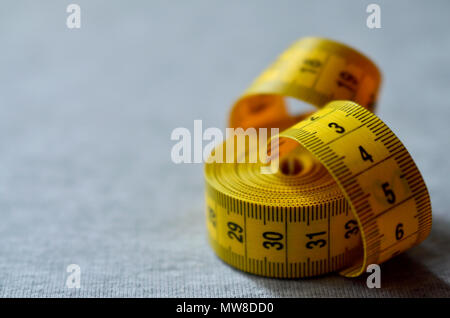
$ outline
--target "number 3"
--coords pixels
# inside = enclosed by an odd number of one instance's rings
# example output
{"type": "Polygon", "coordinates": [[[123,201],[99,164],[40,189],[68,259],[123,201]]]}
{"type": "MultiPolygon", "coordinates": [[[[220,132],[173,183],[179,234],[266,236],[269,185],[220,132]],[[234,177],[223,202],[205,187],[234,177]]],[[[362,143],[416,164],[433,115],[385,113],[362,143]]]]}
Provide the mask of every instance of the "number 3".
{"type": "Polygon", "coordinates": [[[336,128],[336,133],[340,133],[341,134],[345,132],[345,129],[341,126],[340,126],[336,123],[334,122],[332,122],[328,124],[328,127],[333,128],[333,127],[336,128]]]}

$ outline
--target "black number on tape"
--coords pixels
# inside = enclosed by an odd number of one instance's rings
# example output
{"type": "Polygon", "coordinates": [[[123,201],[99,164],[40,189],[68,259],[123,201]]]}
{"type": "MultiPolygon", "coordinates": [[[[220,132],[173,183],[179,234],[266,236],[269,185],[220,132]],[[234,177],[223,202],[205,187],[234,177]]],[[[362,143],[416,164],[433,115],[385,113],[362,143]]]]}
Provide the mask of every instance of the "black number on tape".
{"type": "Polygon", "coordinates": [[[400,223],[396,226],[396,238],[397,240],[401,240],[403,237],[404,236],[403,225],[404,224],[400,223]]]}
{"type": "Polygon", "coordinates": [[[263,243],[263,247],[267,249],[269,249],[272,247],[277,248],[275,249],[280,250],[284,247],[282,243],[280,242],[279,241],[283,239],[283,235],[281,233],[275,232],[264,232],[263,234],[263,238],[266,239],[263,243]]]}
{"type": "Polygon", "coordinates": [[[359,146],[359,149],[361,156],[364,161],[368,160],[373,163],[373,159],[371,155],[361,146],[359,146]]]}
{"type": "Polygon", "coordinates": [[[359,232],[358,224],[356,220],[349,220],[345,225],[345,229],[347,230],[345,234],[345,238],[348,239],[353,235],[357,235],[359,232]]]}
{"type": "Polygon", "coordinates": [[[336,123],[334,122],[332,122],[328,124],[328,127],[332,128],[336,128],[335,132],[340,134],[345,133],[345,129],[341,126],[340,126],[336,123]]]}
{"type": "Polygon", "coordinates": [[[326,246],[326,240],[324,239],[313,240],[315,236],[318,236],[326,234],[325,230],[324,232],[320,232],[308,234],[305,235],[312,241],[307,242],[306,244],[306,248],[311,249],[312,249],[317,246],[320,248],[326,246]]]}
{"type": "Polygon", "coordinates": [[[243,232],[243,228],[237,224],[232,222],[228,222],[227,224],[230,231],[228,231],[228,235],[231,239],[235,239],[239,241],[241,243],[243,243],[243,235],[237,233],[241,233],[243,232]]]}
{"type": "Polygon", "coordinates": [[[392,189],[389,188],[389,186],[390,186],[388,182],[386,182],[382,184],[382,188],[387,200],[387,202],[392,204],[395,203],[396,199],[395,193],[394,193],[392,189]]]}

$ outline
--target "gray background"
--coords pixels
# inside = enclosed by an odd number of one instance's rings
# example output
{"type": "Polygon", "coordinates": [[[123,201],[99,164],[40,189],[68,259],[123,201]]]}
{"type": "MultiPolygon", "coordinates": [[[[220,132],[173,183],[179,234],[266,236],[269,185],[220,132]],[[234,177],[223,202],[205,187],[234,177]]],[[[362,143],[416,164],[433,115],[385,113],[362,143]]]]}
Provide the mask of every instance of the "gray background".
{"type": "Polygon", "coordinates": [[[82,29],[69,31],[65,26],[67,1],[10,1],[0,4],[0,291],[2,297],[132,296],[143,297],[262,296],[329,296],[333,297],[374,296],[450,296],[449,206],[450,172],[449,158],[450,114],[450,1],[378,1],[382,10],[382,29],[372,31],[366,27],[366,1],[75,1],[82,7],[82,29]],[[318,278],[291,281],[261,278],[237,271],[222,263],[208,247],[204,222],[202,165],[174,165],[170,159],[170,132],[177,127],[193,128],[193,119],[203,119],[205,127],[224,127],[229,107],[256,75],[293,41],[306,35],[320,35],[348,43],[372,57],[384,72],[384,81],[378,114],[395,131],[411,152],[429,187],[433,204],[434,224],[431,236],[421,245],[382,266],[382,289],[373,291],[365,287],[365,278],[347,279],[334,274],[318,278]],[[81,265],[81,290],[65,288],[66,266],[72,263],[81,265]]]}

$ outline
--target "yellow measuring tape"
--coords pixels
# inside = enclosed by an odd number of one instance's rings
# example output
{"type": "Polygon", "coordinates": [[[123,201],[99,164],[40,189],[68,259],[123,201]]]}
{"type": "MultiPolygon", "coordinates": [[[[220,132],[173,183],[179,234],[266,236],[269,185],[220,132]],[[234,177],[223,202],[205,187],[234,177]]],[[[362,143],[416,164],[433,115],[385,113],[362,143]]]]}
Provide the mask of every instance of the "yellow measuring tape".
{"type": "Polygon", "coordinates": [[[211,244],[217,255],[227,263],[246,272],[270,277],[293,278],[313,276],[336,271],[350,277],[361,275],[369,264],[379,264],[421,242],[427,237],[431,228],[431,206],[428,192],[420,173],[405,147],[389,128],[373,112],[381,79],[378,68],[366,57],[345,45],[321,38],[306,38],[297,42],[280,56],[272,66],[262,73],[233,107],[230,118],[230,127],[254,128],[273,127],[284,129],[279,135],[280,170],[274,174],[260,174],[261,163],[205,163],[207,227],[211,244]],[[288,113],[284,97],[293,97],[310,103],[322,109],[314,113],[294,116],[288,113]]]}

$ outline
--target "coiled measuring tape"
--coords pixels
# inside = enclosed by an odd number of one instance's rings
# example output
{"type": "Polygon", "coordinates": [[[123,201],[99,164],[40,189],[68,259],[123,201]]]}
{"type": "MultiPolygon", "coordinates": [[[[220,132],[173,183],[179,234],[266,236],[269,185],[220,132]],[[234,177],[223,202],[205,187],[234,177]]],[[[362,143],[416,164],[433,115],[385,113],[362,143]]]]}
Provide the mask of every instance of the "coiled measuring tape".
{"type": "Polygon", "coordinates": [[[254,128],[273,127],[284,129],[279,135],[280,170],[274,174],[260,174],[261,163],[221,163],[211,162],[205,164],[207,226],[212,247],[220,258],[230,265],[247,272],[270,277],[291,278],[314,276],[336,271],[351,278],[364,272],[369,264],[379,264],[423,241],[431,231],[431,206],[428,192],[420,173],[407,150],[390,129],[373,112],[381,79],[378,69],[369,59],[345,45],[321,38],[306,38],[297,42],[280,56],[274,64],[261,74],[234,106],[230,118],[230,127],[254,128]],[[292,116],[287,112],[284,97],[293,97],[310,103],[322,109],[314,113],[292,116]]]}

